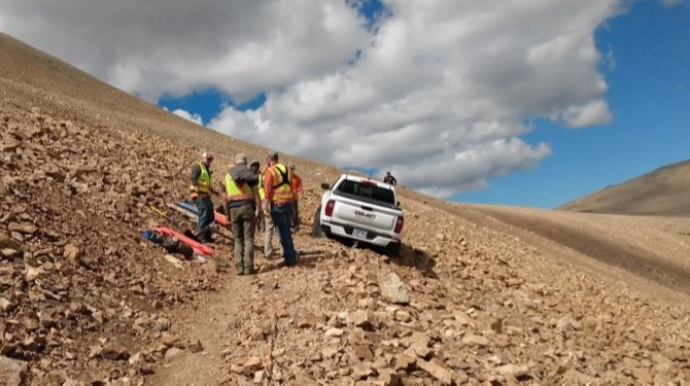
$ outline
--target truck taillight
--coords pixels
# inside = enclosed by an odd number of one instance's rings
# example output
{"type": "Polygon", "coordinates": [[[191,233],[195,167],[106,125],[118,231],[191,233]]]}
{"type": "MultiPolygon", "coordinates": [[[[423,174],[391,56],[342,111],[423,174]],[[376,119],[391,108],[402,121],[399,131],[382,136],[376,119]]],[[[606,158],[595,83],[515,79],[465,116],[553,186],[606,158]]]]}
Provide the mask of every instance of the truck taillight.
{"type": "Polygon", "coordinates": [[[326,215],[330,217],[333,213],[335,205],[335,201],[333,200],[329,200],[326,205],[325,212],[326,215]]]}
{"type": "Polygon", "coordinates": [[[404,223],[404,218],[402,217],[398,217],[395,227],[395,233],[401,233],[404,223]]]}

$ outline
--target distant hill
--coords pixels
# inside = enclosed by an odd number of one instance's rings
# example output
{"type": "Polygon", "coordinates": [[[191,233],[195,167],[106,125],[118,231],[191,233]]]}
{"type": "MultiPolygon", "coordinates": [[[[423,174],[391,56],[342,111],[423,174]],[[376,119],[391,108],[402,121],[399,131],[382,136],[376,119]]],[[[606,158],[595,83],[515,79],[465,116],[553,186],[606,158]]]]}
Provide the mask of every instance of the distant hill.
{"type": "Polygon", "coordinates": [[[646,215],[675,216],[690,217],[690,160],[663,167],[626,182],[608,187],[593,194],[566,204],[557,209],[568,211],[623,214],[646,215]]]}

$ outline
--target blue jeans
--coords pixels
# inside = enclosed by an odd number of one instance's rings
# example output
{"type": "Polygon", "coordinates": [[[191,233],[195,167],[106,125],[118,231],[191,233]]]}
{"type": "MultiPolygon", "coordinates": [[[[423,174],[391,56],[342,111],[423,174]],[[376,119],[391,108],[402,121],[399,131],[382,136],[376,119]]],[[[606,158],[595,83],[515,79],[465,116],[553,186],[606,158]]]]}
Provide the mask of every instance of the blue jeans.
{"type": "Polygon", "coordinates": [[[201,196],[197,198],[196,204],[198,211],[198,229],[199,233],[198,238],[203,242],[212,242],[211,231],[207,227],[215,221],[214,206],[211,197],[201,197],[201,196]],[[203,232],[201,230],[206,228],[203,232]]]}
{"type": "Polygon", "coordinates": [[[294,209],[293,204],[287,203],[279,206],[271,205],[271,217],[276,227],[283,250],[283,256],[286,266],[292,266],[297,263],[297,254],[293,242],[290,228],[294,209]]]}

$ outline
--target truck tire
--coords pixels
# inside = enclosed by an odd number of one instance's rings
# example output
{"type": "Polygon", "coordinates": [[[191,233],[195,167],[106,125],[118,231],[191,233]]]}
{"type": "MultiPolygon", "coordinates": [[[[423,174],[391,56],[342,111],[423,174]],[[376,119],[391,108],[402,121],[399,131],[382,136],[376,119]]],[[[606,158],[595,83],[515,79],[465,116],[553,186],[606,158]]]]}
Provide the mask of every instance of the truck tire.
{"type": "Polygon", "coordinates": [[[396,257],[400,255],[401,243],[402,242],[397,242],[395,243],[390,243],[385,249],[386,254],[393,257],[396,257]]]}
{"type": "Polygon", "coordinates": [[[322,228],[320,222],[320,215],[321,207],[319,206],[314,217],[313,226],[312,230],[311,235],[314,238],[321,238],[325,237],[325,233],[322,228]]]}

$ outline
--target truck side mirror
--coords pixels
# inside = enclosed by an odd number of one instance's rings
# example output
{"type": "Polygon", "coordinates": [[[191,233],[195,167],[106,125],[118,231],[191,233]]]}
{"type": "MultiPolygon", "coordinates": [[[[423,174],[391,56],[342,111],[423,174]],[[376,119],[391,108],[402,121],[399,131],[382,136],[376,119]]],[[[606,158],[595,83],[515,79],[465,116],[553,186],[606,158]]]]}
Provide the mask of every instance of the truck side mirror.
{"type": "Polygon", "coordinates": [[[325,190],[329,190],[330,188],[329,184],[325,183],[322,183],[321,186],[322,189],[325,190]]]}
{"type": "Polygon", "coordinates": [[[400,201],[397,201],[397,205],[398,207],[402,204],[401,203],[400,201]]]}

